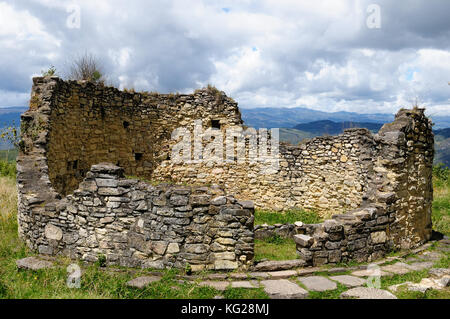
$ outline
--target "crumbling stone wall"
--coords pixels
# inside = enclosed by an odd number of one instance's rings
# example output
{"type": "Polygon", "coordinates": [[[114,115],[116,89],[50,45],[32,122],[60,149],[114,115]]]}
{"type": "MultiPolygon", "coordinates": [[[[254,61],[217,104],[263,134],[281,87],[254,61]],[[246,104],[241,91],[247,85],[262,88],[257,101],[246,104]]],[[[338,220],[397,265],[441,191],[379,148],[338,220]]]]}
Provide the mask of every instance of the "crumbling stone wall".
{"type": "Polygon", "coordinates": [[[394,122],[384,125],[378,134],[373,137],[376,144],[373,160],[373,168],[369,177],[370,184],[361,207],[345,214],[337,215],[321,224],[306,225],[303,234],[294,236],[300,257],[309,264],[314,265],[343,262],[354,260],[361,262],[374,260],[381,257],[387,252],[393,249],[406,249],[415,247],[430,239],[432,234],[431,212],[433,195],[432,184],[432,166],[434,154],[432,124],[424,115],[424,109],[416,109],[410,110],[402,110],[397,114],[394,122]]]}
{"type": "Polygon", "coordinates": [[[182,267],[189,262],[193,269],[234,269],[247,264],[253,257],[253,203],[239,201],[214,187],[153,186],[149,184],[123,178],[123,169],[110,164],[97,166],[99,162],[110,161],[128,164],[124,169],[125,173],[146,176],[159,157],[167,157],[168,145],[161,142],[170,137],[172,128],[189,123],[189,116],[217,120],[225,126],[241,123],[236,103],[217,92],[204,90],[188,96],[137,94],[129,94],[89,83],[66,82],[54,77],[34,78],[30,109],[22,115],[20,151],[17,161],[18,207],[19,234],[29,247],[44,254],[62,254],[90,261],[96,260],[99,254],[105,255],[109,264],[149,267],[182,267]],[[136,159],[135,155],[139,142],[143,142],[142,159],[136,159]],[[127,132],[123,123],[129,119],[129,127],[139,130],[127,132]]]}
{"type": "Polygon", "coordinates": [[[190,95],[163,95],[148,93],[130,93],[85,82],[66,82],[54,77],[34,78],[29,110],[22,117],[22,138],[17,162],[19,199],[19,234],[30,247],[43,253],[68,255],[87,260],[94,260],[98,254],[106,254],[108,262],[129,265],[168,267],[191,263],[198,268],[219,269],[245,266],[253,257],[253,206],[263,209],[285,210],[295,207],[317,211],[324,217],[339,214],[322,224],[296,227],[297,237],[297,247],[301,257],[311,264],[332,263],[354,259],[361,260],[373,259],[396,247],[414,247],[429,239],[431,235],[431,223],[433,139],[431,124],[420,109],[400,111],[393,123],[385,125],[376,136],[364,129],[351,129],[338,136],[316,138],[297,146],[280,145],[279,169],[266,173],[264,163],[236,163],[212,164],[207,162],[175,163],[171,159],[171,148],[177,141],[170,138],[174,129],[184,127],[193,132],[196,126],[195,121],[201,119],[206,127],[215,127],[223,133],[230,127],[243,127],[237,103],[214,89],[199,90],[190,95]],[[124,178],[122,171],[126,174],[155,181],[167,181],[191,186],[186,189],[175,186],[162,188],[124,178]],[[174,193],[184,205],[178,205],[171,200],[174,193]],[[205,200],[197,204],[195,197],[199,196],[205,200]],[[98,166],[102,161],[112,164],[98,166]],[[219,186],[201,187],[211,183],[219,186]],[[158,199],[165,196],[165,204],[158,199]]]}
{"type": "Polygon", "coordinates": [[[34,244],[41,253],[52,254],[62,253],[71,257],[95,262],[100,254],[105,255],[108,264],[147,268],[184,267],[188,262],[193,270],[210,269],[236,269],[240,265],[244,265],[253,258],[253,203],[237,201],[234,197],[228,196],[219,188],[164,185],[154,186],[136,180],[123,178],[123,169],[111,164],[103,163],[93,166],[77,190],[62,200],[46,206],[46,217],[35,221],[41,226],[33,228],[43,234],[34,244]]]}
{"type": "Polygon", "coordinates": [[[224,128],[242,123],[236,102],[217,91],[201,90],[192,95],[121,92],[117,88],[100,86],[88,83],[65,82],[59,79],[47,80],[36,78],[34,82],[31,109],[38,106],[43,93],[49,95],[50,112],[49,119],[47,156],[50,179],[55,190],[64,195],[68,194],[76,188],[92,165],[102,162],[110,162],[124,168],[126,174],[151,179],[153,171],[161,161],[169,159],[171,134],[175,128],[192,125],[194,119],[200,118],[208,125],[215,119],[224,128]]]}
{"type": "Polygon", "coordinates": [[[170,178],[178,182],[193,183],[220,184],[229,191],[241,197],[254,201],[256,208],[269,210],[284,211],[295,208],[299,208],[315,211],[325,218],[337,213],[342,213],[349,209],[355,209],[360,205],[368,185],[367,177],[369,173],[374,145],[373,138],[367,129],[348,129],[343,135],[318,137],[305,142],[298,146],[280,145],[279,169],[274,173],[265,173],[265,163],[247,161],[243,163],[233,162],[213,163],[206,162],[182,164],[171,161],[164,161],[158,166],[153,174],[153,178],[159,180],[166,180],[170,178]]]}

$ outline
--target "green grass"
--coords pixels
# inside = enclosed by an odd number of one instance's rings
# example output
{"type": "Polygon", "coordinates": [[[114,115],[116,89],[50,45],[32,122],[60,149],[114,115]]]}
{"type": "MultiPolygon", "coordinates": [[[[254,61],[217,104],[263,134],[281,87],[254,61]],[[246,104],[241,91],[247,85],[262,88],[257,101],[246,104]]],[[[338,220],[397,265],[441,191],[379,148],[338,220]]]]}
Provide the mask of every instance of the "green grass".
{"type": "Polygon", "coordinates": [[[296,246],[295,242],[291,239],[287,239],[277,236],[273,236],[273,237],[262,240],[255,239],[255,261],[259,261],[264,259],[273,260],[289,260],[298,258],[296,251],[296,246]]]}
{"type": "Polygon", "coordinates": [[[4,176],[8,177],[15,178],[16,174],[16,166],[15,162],[7,162],[5,161],[0,158],[0,176],[4,176]]]}
{"type": "Polygon", "coordinates": [[[300,221],[306,224],[314,224],[322,222],[322,220],[318,214],[313,212],[300,210],[295,210],[284,212],[273,212],[269,211],[255,210],[255,225],[259,225],[266,224],[270,225],[279,224],[285,224],[287,223],[292,224],[298,221],[300,221]]]}
{"type": "Polygon", "coordinates": [[[447,180],[434,176],[434,192],[433,211],[432,215],[433,229],[450,237],[450,178],[446,179],[447,180]]]}

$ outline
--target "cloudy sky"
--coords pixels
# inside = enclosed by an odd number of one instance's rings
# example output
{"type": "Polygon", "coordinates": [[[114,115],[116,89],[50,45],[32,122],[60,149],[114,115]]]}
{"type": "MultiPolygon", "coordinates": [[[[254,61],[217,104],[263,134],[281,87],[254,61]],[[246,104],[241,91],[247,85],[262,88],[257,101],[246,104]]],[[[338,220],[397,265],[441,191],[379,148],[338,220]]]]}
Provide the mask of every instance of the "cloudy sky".
{"type": "Polygon", "coordinates": [[[70,60],[86,52],[94,53],[102,62],[110,82],[118,86],[150,91],[187,93],[211,83],[231,96],[244,108],[265,107],[293,107],[300,106],[327,111],[344,110],[365,113],[392,113],[402,106],[410,107],[416,99],[426,106],[429,114],[450,115],[450,0],[244,0],[238,1],[188,0],[126,0],[69,0],[0,0],[0,106],[14,106],[27,105],[31,87],[31,78],[53,64],[63,77],[70,60]]]}

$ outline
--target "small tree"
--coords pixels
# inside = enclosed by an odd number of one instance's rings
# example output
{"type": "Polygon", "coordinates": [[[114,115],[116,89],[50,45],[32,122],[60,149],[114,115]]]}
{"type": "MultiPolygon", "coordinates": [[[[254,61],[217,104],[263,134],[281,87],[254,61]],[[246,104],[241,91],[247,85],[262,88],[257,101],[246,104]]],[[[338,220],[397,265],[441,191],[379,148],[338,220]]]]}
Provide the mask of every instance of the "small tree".
{"type": "Polygon", "coordinates": [[[77,58],[71,63],[69,71],[68,78],[72,80],[78,80],[76,81],[83,80],[90,81],[98,83],[104,83],[103,74],[103,69],[100,63],[97,58],[93,55],[89,53],[85,53],[85,54],[77,58]]]}
{"type": "MultiPolygon", "coordinates": [[[[17,149],[19,144],[20,138],[20,136],[14,122],[12,122],[14,123],[10,126],[0,129],[0,139],[8,143],[9,144],[13,145],[14,149],[17,149]]],[[[6,158],[5,159],[7,163],[9,159],[9,153],[10,149],[8,148],[5,154],[6,154],[6,158]]]]}

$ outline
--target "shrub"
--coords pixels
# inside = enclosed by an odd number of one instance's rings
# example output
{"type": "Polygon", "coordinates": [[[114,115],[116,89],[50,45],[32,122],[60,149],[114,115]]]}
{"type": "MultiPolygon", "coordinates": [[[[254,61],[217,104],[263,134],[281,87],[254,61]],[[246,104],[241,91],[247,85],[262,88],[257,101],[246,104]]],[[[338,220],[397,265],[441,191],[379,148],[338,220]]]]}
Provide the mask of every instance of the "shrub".
{"type": "Polygon", "coordinates": [[[437,165],[433,166],[433,176],[438,179],[446,182],[447,181],[450,179],[450,169],[443,164],[444,163],[440,163],[437,165]]]}
{"type": "Polygon", "coordinates": [[[89,53],[85,53],[85,54],[76,58],[71,64],[68,76],[69,80],[78,80],[76,81],[84,80],[99,83],[104,83],[103,77],[104,75],[102,70],[103,68],[100,63],[98,59],[93,55],[89,53]]]}
{"type": "Polygon", "coordinates": [[[7,162],[3,160],[0,160],[0,176],[4,176],[14,178],[16,177],[16,166],[14,162],[7,162]]]}

